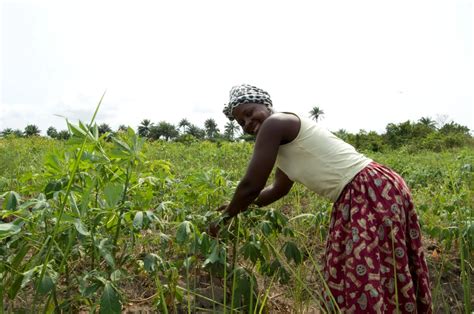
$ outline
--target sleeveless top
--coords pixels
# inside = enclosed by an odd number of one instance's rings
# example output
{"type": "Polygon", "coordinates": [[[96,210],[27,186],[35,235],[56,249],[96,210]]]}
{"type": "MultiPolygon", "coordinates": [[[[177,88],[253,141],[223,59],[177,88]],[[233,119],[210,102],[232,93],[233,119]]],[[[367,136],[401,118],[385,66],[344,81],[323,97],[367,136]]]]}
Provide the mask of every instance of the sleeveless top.
{"type": "Polygon", "coordinates": [[[369,164],[372,160],[362,154],[357,152],[353,146],[343,141],[332,133],[311,120],[296,116],[300,119],[301,125],[297,137],[292,141],[286,144],[280,145],[276,161],[276,166],[286,174],[292,181],[301,183],[314,192],[335,202],[344,188],[352,179],[355,175],[369,164]]]}

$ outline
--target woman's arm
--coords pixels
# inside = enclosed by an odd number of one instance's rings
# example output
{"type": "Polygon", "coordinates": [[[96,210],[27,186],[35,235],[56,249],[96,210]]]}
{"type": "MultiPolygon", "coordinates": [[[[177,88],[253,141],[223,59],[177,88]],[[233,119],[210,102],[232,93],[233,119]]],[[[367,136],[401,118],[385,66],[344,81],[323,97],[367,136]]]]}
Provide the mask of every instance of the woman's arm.
{"type": "Polygon", "coordinates": [[[294,182],[288,178],[286,174],[277,167],[275,174],[275,178],[274,183],[264,188],[260,193],[258,197],[253,203],[260,207],[268,205],[276,201],[287,194],[291,189],[294,182]]]}
{"type": "MultiPolygon", "coordinates": [[[[246,210],[248,206],[260,195],[274,166],[280,144],[294,139],[299,129],[300,122],[298,118],[292,115],[274,114],[265,120],[258,133],[252,157],[249,164],[245,175],[238,185],[233,197],[226,210],[230,216],[234,216],[240,212],[246,210]]],[[[262,196],[266,199],[266,191],[262,196]]],[[[280,186],[280,188],[285,186],[289,183],[280,186]]],[[[269,196],[277,194],[270,193],[269,196]]],[[[283,188],[280,192],[284,191],[283,188]]]]}

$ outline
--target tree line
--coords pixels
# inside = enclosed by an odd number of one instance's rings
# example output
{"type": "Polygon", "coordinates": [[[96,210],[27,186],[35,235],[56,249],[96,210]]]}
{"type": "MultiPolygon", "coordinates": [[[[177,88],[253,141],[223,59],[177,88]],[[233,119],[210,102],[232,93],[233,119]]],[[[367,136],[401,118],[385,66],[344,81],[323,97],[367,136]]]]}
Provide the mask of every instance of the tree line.
{"type": "MultiPolygon", "coordinates": [[[[234,141],[242,138],[239,125],[234,121],[229,121],[225,126],[222,134],[215,120],[211,118],[206,120],[203,128],[191,123],[185,118],[176,125],[163,121],[156,124],[147,119],[141,121],[136,130],[139,135],[152,141],[159,140],[171,141],[178,140],[225,140],[234,141]]],[[[37,125],[33,124],[29,124],[23,130],[19,129],[5,128],[0,133],[0,137],[24,137],[41,136],[41,131],[37,125]]],[[[107,123],[102,123],[97,125],[99,135],[105,135],[110,136],[127,130],[129,126],[121,125],[114,131],[107,123]]],[[[54,139],[65,140],[69,139],[71,135],[70,130],[62,130],[58,131],[55,127],[51,126],[45,131],[47,136],[54,139]]]]}
{"type": "MultiPolygon", "coordinates": [[[[443,123],[437,122],[429,117],[423,117],[415,122],[409,120],[398,124],[392,123],[387,124],[385,132],[381,134],[371,131],[361,130],[357,133],[350,133],[343,129],[333,132],[337,136],[353,145],[360,150],[367,150],[376,152],[405,147],[416,150],[423,149],[438,151],[463,146],[474,146],[474,142],[469,128],[454,122],[443,123]]],[[[242,133],[238,124],[234,121],[229,121],[225,125],[222,133],[213,118],[205,120],[203,129],[184,118],[176,125],[163,121],[155,123],[148,119],[144,119],[137,127],[135,132],[151,141],[161,140],[168,141],[186,142],[203,140],[218,141],[253,141],[254,137],[242,133]]],[[[1,137],[23,137],[40,136],[41,131],[35,124],[29,124],[23,130],[7,128],[0,132],[1,137]]],[[[122,124],[114,131],[107,123],[97,124],[98,134],[107,137],[126,131],[128,127],[122,124]]],[[[70,139],[71,133],[67,130],[58,130],[52,126],[46,130],[47,136],[54,139],[63,140],[70,139]]],[[[323,117],[324,111],[318,107],[313,107],[309,113],[311,118],[317,121],[323,117]]]]}

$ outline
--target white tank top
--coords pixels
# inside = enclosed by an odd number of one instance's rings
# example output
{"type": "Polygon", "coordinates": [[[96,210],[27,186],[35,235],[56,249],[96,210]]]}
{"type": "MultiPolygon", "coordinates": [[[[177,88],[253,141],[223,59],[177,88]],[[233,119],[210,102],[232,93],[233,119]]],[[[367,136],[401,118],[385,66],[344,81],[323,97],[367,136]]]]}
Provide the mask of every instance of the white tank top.
{"type": "Polygon", "coordinates": [[[372,160],[357,152],[353,146],[345,142],[337,137],[329,131],[321,127],[312,120],[299,117],[301,124],[297,137],[289,143],[280,145],[276,161],[276,166],[281,170],[293,181],[301,183],[314,192],[335,202],[344,188],[352,179],[356,174],[369,164],[372,160]]]}

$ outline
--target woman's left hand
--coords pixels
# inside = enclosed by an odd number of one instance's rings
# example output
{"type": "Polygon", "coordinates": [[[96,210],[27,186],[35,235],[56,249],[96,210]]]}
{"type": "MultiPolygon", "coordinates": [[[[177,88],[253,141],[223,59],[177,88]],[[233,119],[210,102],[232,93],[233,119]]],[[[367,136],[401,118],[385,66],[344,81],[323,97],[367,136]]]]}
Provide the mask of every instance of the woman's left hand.
{"type": "Polygon", "coordinates": [[[224,204],[222,205],[216,209],[216,211],[225,212],[227,208],[228,204],[224,204]]]}
{"type": "Polygon", "coordinates": [[[218,220],[216,221],[211,222],[209,226],[208,227],[208,234],[212,237],[216,238],[218,235],[221,227],[219,222],[218,220]]]}
{"type": "Polygon", "coordinates": [[[212,222],[210,224],[208,228],[208,233],[213,237],[217,237],[222,226],[222,225],[226,223],[230,217],[226,211],[228,204],[224,204],[219,207],[216,210],[222,213],[220,217],[212,222]]]}

